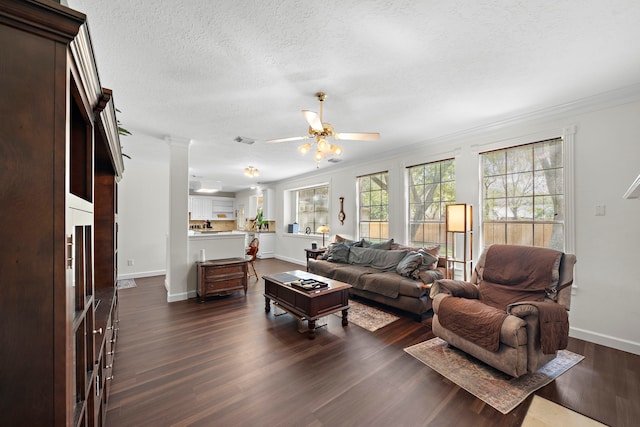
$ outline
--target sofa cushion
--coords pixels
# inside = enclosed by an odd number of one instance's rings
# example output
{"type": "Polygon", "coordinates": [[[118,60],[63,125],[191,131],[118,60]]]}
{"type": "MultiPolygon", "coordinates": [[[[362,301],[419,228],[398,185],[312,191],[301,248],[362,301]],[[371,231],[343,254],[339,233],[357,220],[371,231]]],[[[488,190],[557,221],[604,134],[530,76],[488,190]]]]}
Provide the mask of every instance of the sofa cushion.
{"type": "Polygon", "coordinates": [[[398,264],[406,255],[407,251],[403,250],[386,250],[369,248],[351,247],[349,254],[349,264],[367,266],[377,268],[384,271],[394,270],[398,264]]]}
{"type": "Polygon", "coordinates": [[[401,295],[418,298],[428,293],[428,289],[422,287],[423,282],[400,276],[395,271],[379,272],[360,277],[363,283],[362,289],[367,291],[372,292],[392,298],[396,298],[401,295]]]}
{"type": "Polygon", "coordinates": [[[335,275],[335,271],[343,267],[350,267],[350,264],[342,264],[334,263],[324,260],[308,259],[309,272],[325,277],[333,279],[335,275]]]}
{"type": "Polygon", "coordinates": [[[325,259],[331,262],[338,263],[348,263],[349,259],[350,246],[343,243],[336,243],[329,246],[327,250],[325,259]]]}
{"type": "Polygon", "coordinates": [[[348,283],[357,288],[363,289],[363,276],[378,272],[380,271],[372,267],[346,264],[345,265],[341,265],[333,271],[332,279],[348,283]]]}
{"type": "Polygon", "coordinates": [[[409,277],[423,262],[423,256],[421,253],[412,251],[407,253],[403,259],[399,262],[396,268],[396,272],[402,276],[409,277]]]}

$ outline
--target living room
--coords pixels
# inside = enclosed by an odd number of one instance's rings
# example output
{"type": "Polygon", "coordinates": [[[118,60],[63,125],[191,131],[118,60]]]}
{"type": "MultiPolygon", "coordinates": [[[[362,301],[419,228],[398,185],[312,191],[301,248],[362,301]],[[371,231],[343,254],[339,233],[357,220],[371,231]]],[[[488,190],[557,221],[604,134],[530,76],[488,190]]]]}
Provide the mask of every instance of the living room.
{"type": "MultiPolygon", "coordinates": [[[[413,243],[409,169],[450,160],[454,167],[455,202],[473,205],[473,259],[475,263],[488,242],[481,160],[486,154],[556,139],[561,142],[563,187],[562,250],[577,256],[572,294],[569,349],[586,359],[535,394],[609,425],[631,425],[638,417],[640,341],[640,315],[635,302],[640,296],[634,265],[640,233],[638,191],[640,148],[640,62],[631,47],[639,34],[640,7],[633,2],[558,5],[549,1],[544,12],[526,4],[456,5],[445,12],[434,6],[376,1],[366,13],[366,32],[353,31],[357,46],[370,44],[385,53],[384,60],[361,61],[356,52],[349,77],[336,71],[351,52],[316,60],[302,70],[269,54],[265,45],[258,65],[244,62],[254,51],[246,47],[286,32],[278,49],[287,52],[300,29],[284,31],[288,19],[304,19],[304,39],[349,44],[321,33],[340,33],[336,11],[353,13],[341,19],[356,23],[360,8],[335,1],[322,13],[323,31],[312,30],[313,15],[295,2],[276,5],[212,5],[203,1],[193,8],[215,15],[215,26],[191,9],[186,20],[172,20],[185,5],[175,1],[157,14],[140,5],[110,4],[68,0],[71,7],[87,13],[102,85],[112,87],[118,122],[132,133],[120,136],[125,172],[117,186],[117,279],[135,279],[136,288],[119,290],[120,329],[113,367],[111,401],[95,411],[109,411],[108,425],[427,425],[520,425],[532,400],[504,415],[401,350],[434,337],[429,316],[421,320],[389,308],[399,319],[373,333],[331,315],[312,343],[298,332],[298,322],[290,315],[265,314],[264,276],[306,267],[306,249],[326,246],[337,234],[351,239],[376,238],[363,233],[359,179],[383,172],[389,181],[385,237],[407,245],[413,243]],[[248,291],[198,303],[196,288],[175,265],[194,267],[188,247],[188,182],[201,173],[223,184],[222,192],[246,210],[242,220],[255,218],[254,199],[268,189],[275,214],[270,220],[274,259],[257,259],[258,278],[249,278],[248,291]],[[497,37],[488,29],[478,38],[489,45],[517,30],[516,21],[530,23],[528,44],[464,53],[469,60],[450,68],[475,70],[475,76],[456,74],[455,85],[443,85],[447,67],[430,69],[424,58],[457,51],[452,41],[429,53],[396,24],[407,18],[419,8],[418,19],[449,32],[424,16],[441,13],[454,23],[456,13],[480,27],[492,28],[497,20],[510,29],[497,37]],[[269,138],[306,138],[307,125],[299,110],[317,109],[314,92],[328,90],[325,114],[342,130],[380,131],[380,141],[344,141],[344,153],[319,160],[298,155],[297,143],[266,144],[269,138]],[[326,187],[327,233],[315,227],[292,234],[287,227],[298,220],[297,192],[326,187]],[[235,68],[223,74],[185,60],[165,66],[164,59],[190,45],[206,58],[211,41],[204,36],[214,29],[235,68]],[[145,46],[156,60],[144,74],[164,75],[167,93],[188,88],[191,100],[159,96],[155,104],[144,78],[118,70],[118,63],[142,69],[145,46]],[[174,30],[175,46],[152,43],[159,34],[130,23],[135,20],[174,30]],[[239,29],[218,25],[225,17],[230,23],[243,22],[242,30],[280,25],[265,38],[238,35],[239,29]],[[140,57],[113,49],[110,32],[134,41],[140,57]],[[538,23],[548,30],[562,23],[567,26],[553,31],[568,45],[555,46],[553,37],[538,37],[538,23]],[[260,167],[260,178],[234,177],[251,164],[260,167]],[[502,65],[517,76],[500,82],[494,75],[502,65]],[[270,69],[279,69],[269,84],[257,77],[253,65],[267,77],[270,69]],[[212,86],[185,86],[204,76],[216,81],[212,86]],[[514,59],[478,73],[478,64],[485,67],[512,54],[514,59]],[[245,134],[258,139],[248,146],[232,139],[245,134]],[[422,59],[399,67],[389,57],[422,59]],[[393,27],[396,39],[375,29],[393,27]],[[595,28],[580,41],[586,22],[595,28]],[[230,83],[244,66],[249,74],[230,83]],[[242,14],[255,7],[270,14],[242,14]],[[496,10],[491,14],[476,15],[485,7],[496,10]]],[[[463,40],[475,37],[461,25],[448,27],[463,40]]],[[[3,262],[15,256],[7,246],[3,262]]],[[[304,48],[292,56],[308,59],[304,48]]],[[[76,353],[71,342],[61,352],[76,353]]],[[[103,379],[94,373],[97,389],[103,379]]]]}

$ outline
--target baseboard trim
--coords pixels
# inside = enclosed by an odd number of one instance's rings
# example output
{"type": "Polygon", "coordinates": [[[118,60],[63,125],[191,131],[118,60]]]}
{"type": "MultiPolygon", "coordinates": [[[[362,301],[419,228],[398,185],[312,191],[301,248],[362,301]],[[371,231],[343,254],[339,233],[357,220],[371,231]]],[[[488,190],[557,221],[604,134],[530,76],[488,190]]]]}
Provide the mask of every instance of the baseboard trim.
{"type": "Polygon", "coordinates": [[[276,259],[292,263],[304,266],[305,266],[306,269],[306,262],[298,259],[286,257],[280,255],[276,255],[275,257],[276,259]]]}
{"type": "Polygon", "coordinates": [[[119,279],[117,280],[128,279],[132,279],[146,277],[161,276],[166,275],[166,270],[157,270],[155,271],[140,272],[125,274],[119,274],[117,278],[119,279]]]}
{"type": "Polygon", "coordinates": [[[197,297],[197,293],[196,289],[191,291],[183,292],[175,294],[167,294],[167,302],[171,303],[172,302],[176,302],[185,300],[197,297]]]}
{"type": "Polygon", "coordinates": [[[638,355],[640,355],[640,343],[635,342],[590,331],[578,328],[570,327],[570,335],[571,337],[598,344],[624,351],[638,355]]]}

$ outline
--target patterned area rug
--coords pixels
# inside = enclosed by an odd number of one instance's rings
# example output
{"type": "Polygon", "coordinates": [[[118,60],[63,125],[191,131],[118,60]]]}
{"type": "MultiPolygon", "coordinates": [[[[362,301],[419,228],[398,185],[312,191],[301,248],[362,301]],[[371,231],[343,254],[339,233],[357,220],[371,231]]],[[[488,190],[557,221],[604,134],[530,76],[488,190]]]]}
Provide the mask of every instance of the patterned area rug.
{"type": "Polygon", "coordinates": [[[123,279],[117,281],[117,288],[120,289],[132,288],[137,286],[137,285],[134,279],[123,279]]]}
{"type": "Polygon", "coordinates": [[[532,393],[546,385],[581,361],[585,357],[566,350],[560,350],[557,357],[534,373],[524,375],[518,378],[514,378],[493,368],[457,349],[449,346],[446,342],[439,338],[435,338],[404,349],[408,353],[459,386],[504,414],[508,413],[516,407],[532,393]]]}
{"type": "MultiPolygon", "coordinates": [[[[348,312],[348,321],[369,331],[373,332],[399,319],[397,316],[390,314],[378,309],[350,300],[349,302],[350,308],[348,312]]],[[[342,316],[341,312],[335,313],[335,315],[340,317],[342,316]]]]}

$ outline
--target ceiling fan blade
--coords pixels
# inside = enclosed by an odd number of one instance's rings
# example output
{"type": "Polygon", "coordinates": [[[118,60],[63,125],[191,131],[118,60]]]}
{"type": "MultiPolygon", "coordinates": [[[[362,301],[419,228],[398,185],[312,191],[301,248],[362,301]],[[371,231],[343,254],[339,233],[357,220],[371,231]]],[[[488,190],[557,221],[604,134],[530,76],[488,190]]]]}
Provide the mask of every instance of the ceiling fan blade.
{"type": "Polygon", "coordinates": [[[340,140],[355,140],[372,141],[377,140],[381,137],[379,133],[361,133],[345,132],[340,133],[335,133],[333,138],[340,140]]]}
{"type": "Polygon", "coordinates": [[[286,138],[274,139],[266,141],[266,143],[274,143],[287,142],[291,141],[302,140],[310,138],[309,136],[300,136],[296,137],[292,137],[286,138]]]}
{"type": "Polygon", "coordinates": [[[320,116],[316,113],[312,111],[306,110],[302,110],[302,113],[312,129],[319,132],[323,131],[323,127],[322,122],[320,116]]]}

